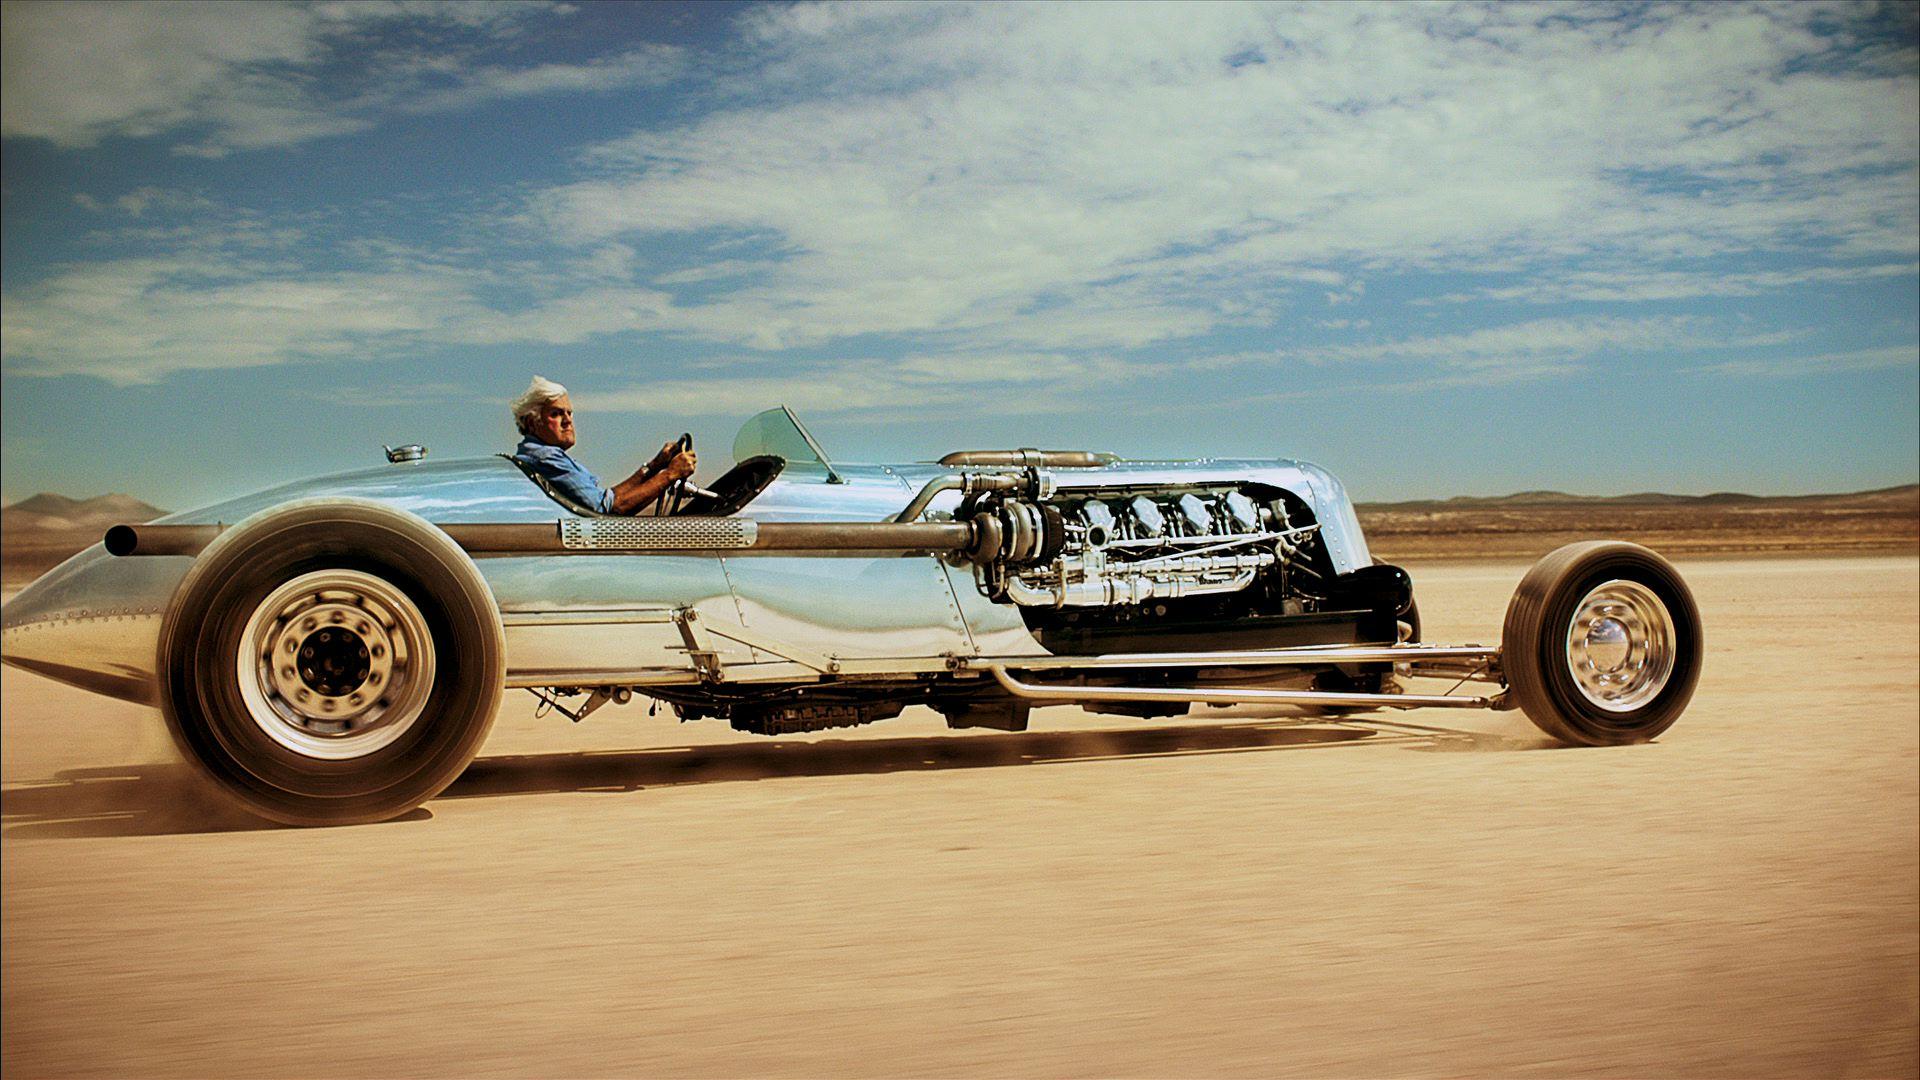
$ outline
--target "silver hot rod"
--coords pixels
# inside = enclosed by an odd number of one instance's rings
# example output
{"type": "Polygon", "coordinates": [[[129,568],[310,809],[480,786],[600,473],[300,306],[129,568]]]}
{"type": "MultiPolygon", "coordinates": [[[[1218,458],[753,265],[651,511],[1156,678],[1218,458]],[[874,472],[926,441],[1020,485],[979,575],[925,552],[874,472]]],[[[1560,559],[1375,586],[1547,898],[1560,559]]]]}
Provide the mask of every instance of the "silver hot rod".
{"type": "Polygon", "coordinates": [[[119,525],[5,605],[0,652],[6,662],[91,691],[158,706],[180,750],[224,792],[260,816],[298,825],[368,822],[399,815],[442,791],[477,754],[507,688],[528,690],[573,718],[639,693],[669,704],[683,721],[710,717],[763,736],[865,724],[929,705],[953,726],[1021,730],[1036,702],[1147,716],[1180,714],[1196,703],[1279,703],[1329,712],[1382,708],[1519,708],[1548,735],[1573,744],[1647,741],[1669,728],[1692,697],[1703,659],[1699,613],[1687,587],[1666,560],[1635,544],[1575,543],[1542,558],[1517,587],[1498,648],[1424,643],[1408,574],[1373,559],[1341,483],[1314,465],[1288,460],[1131,461],[1084,451],[961,451],[924,464],[832,463],[788,409],[754,416],[736,439],[733,468],[706,489],[683,487],[652,517],[600,517],[570,504],[507,457],[430,462],[418,446],[388,452],[388,464],[261,492],[145,524],[119,525]],[[1469,692],[1407,693],[1409,676],[1448,676],[1469,692]]]}

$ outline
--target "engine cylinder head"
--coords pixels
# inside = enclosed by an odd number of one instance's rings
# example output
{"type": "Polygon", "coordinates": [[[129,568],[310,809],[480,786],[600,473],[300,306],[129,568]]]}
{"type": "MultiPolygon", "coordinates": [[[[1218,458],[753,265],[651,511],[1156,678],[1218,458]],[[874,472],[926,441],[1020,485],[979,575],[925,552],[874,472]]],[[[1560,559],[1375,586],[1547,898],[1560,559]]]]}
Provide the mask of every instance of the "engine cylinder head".
{"type": "Polygon", "coordinates": [[[1259,512],[1253,501],[1238,491],[1227,494],[1222,500],[1221,504],[1237,529],[1248,532],[1257,531],[1259,527],[1259,512]]]}
{"type": "Polygon", "coordinates": [[[1151,499],[1144,496],[1137,496],[1129,502],[1130,514],[1142,537],[1159,537],[1165,534],[1166,521],[1160,509],[1151,499]]]}
{"type": "Polygon", "coordinates": [[[1207,535],[1213,531],[1213,516],[1212,509],[1206,501],[1191,492],[1180,496],[1176,504],[1182,516],[1191,528],[1189,535],[1207,535]]]}

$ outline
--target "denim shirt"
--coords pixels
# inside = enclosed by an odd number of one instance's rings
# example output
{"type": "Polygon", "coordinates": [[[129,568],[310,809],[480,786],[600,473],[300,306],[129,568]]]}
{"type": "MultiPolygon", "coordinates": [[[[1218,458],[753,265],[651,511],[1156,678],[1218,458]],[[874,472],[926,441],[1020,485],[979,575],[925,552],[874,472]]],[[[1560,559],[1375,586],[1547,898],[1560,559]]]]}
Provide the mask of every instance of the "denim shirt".
{"type": "Polygon", "coordinates": [[[603,513],[613,513],[613,492],[603,487],[596,476],[578,463],[562,448],[542,443],[530,436],[522,439],[513,455],[515,459],[526,464],[547,480],[552,487],[578,503],[603,513]]]}

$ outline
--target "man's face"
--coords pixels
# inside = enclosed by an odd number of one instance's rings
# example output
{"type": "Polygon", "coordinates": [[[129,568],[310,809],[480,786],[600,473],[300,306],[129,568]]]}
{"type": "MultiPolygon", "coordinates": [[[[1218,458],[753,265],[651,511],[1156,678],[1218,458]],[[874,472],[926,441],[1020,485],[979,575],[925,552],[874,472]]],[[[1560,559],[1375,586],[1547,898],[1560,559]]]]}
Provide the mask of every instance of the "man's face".
{"type": "Polygon", "coordinates": [[[575,444],[576,438],[571,401],[569,396],[563,395],[542,405],[529,424],[529,432],[537,441],[563,449],[569,449],[575,444]]]}

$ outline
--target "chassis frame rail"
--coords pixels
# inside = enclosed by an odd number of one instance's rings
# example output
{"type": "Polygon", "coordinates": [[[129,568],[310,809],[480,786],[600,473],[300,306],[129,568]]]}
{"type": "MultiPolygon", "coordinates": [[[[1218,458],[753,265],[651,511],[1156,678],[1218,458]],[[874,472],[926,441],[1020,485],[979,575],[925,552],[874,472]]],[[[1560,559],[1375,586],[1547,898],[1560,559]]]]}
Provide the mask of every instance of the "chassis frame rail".
{"type": "Polygon", "coordinates": [[[1264,668],[1390,663],[1400,673],[1500,683],[1498,647],[1412,644],[1298,647],[1243,651],[1138,653],[1076,656],[1051,655],[842,657],[800,648],[740,627],[707,625],[692,608],[621,611],[514,613],[505,616],[510,625],[538,625],[553,622],[653,622],[674,624],[682,636],[686,666],[625,671],[529,672],[508,679],[509,686],[645,691],[646,687],[698,683],[855,679],[948,672],[960,676],[989,676],[1016,698],[1057,702],[1140,701],[1341,706],[1510,708],[1505,688],[1489,696],[1346,692],[1256,687],[1130,687],[1032,683],[1012,675],[1014,671],[1078,672],[1176,668],[1264,668]],[[777,665],[751,664],[744,671],[723,663],[709,635],[737,641],[786,661],[777,665]],[[777,666],[779,673],[750,670],[777,666]]]}
{"type": "Polygon", "coordinates": [[[1381,706],[1399,708],[1502,708],[1505,692],[1487,696],[1418,695],[1379,693],[1356,693],[1258,688],[1124,687],[1027,684],[1011,675],[1004,665],[987,668],[999,685],[1013,695],[1027,700],[1062,703],[1099,702],[1150,702],[1228,704],[1292,704],[1336,707],[1351,706],[1381,706]]]}

